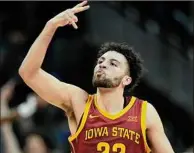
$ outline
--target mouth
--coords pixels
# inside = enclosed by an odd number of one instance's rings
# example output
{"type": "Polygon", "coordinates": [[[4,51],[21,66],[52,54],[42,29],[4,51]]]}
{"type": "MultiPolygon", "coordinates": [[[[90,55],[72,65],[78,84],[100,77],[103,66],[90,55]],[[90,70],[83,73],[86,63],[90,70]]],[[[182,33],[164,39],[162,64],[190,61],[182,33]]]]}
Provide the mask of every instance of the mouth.
{"type": "Polygon", "coordinates": [[[96,70],[96,75],[99,76],[103,75],[104,74],[106,73],[102,70],[98,70],[97,72],[96,70]]]}
{"type": "Polygon", "coordinates": [[[97,69],[96,74],[99,74],[106,73],[102,70],[98,70],[97,69]]]}

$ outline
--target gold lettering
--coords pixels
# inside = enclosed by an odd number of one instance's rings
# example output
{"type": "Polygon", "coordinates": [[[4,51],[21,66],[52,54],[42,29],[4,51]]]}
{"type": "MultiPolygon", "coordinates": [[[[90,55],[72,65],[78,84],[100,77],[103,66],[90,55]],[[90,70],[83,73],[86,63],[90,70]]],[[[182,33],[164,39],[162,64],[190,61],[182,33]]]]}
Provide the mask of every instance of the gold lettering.
{"type": "Polygon", "coordinates": [[[123,138],[127,137],[125,138],[129,139],[129,133],[128,129],[123,129],[125,130],[123,136],[123,138]]]}
{"type": "Polygon", "coordinates": [[[90,129],[88,132],[88,139],[92,139],[93,137],[93,129],[90,129]]]}
{"type": "Polygon", "coordinates": [[[102,135],[103,136],[108,136],[108,129],[109,128],[105,127],[104,128],[102,135]]]}
{"type": "Polygon", "coordinates": [[[112,136],[116,137],[118,135],[117,132],[117,127],[113,127],[112,130],[112,136]]]}
{"type": "Polygon", "coordinates": [[[130,140],[133,141],[133,134],[135,137],[135,132],[131,130],[129,130],[130,136],[131,134],[130,140]]]}
{"type": "Polygon", "coordinates": [[[88,131],[86,130],[85,136],[85,140],[87,140],[87,135],[88,131]]]}
{"type": "Polygon", "coordinates": [[[140,136],[137,132],[136,134],[135,141],[138,145],[139,144],[139,140],[140,136]]]}
{"type": "Polygon", "coordinates": [[[118,128],[118,129],[120,132],[120,137],[122,137],[124,129],[125,128],[118,128]]]}
{"type": "Polygon", "coordinates": [[[97,128],[95,131],[96,133],[95,137],[99,137],[102,136],[103,128],[102,126],[101,128],[97,128]]]}
{"type": "MultiPolygon", "coordinates": [[[[138,133],[137,133],[134,131],[123,128],[117,127],[113,127],[112,130],[112,136],[114,137],[118,136],[119,137],[133,141],[137,144],[141,143],[139,142],[141,135],[138,133]]],[[[109,135],[108,131],[108,127],[101,127],[97,128],[86,130],[85,135],[85,140],[88,140],[94,138],[100,137],[104,137],[109,135]]]]}

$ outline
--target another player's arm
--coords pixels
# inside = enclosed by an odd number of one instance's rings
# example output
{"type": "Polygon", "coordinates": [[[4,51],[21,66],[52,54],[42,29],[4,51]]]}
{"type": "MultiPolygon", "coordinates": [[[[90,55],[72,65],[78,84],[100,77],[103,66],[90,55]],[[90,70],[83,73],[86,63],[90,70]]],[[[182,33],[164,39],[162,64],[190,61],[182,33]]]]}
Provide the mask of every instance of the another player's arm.
{"type": "Polygon", "coordinates": [[[43,70],[41,66],[45,57],[46,52],[50,42],[51,42],[53,36],[58,27],[61,27],[70,24],[76,29],[77,29],[77,27],[76,23],[78,20],[76,16],[73,14],[81,12],[88,9],[90,7],[88,6],[83,6],[88,2],[82,2],[71,9],[67,9],[67,10],[59,14],[50,20],[49,20],[40,34],[31,47],[22,64],[19,69],[19,73],[22,78],[27,85],[31,88],[41,97],[46,101],[50,103],[67,111],[72,108],[71,103],[72,95],[80,96],[80,101],[82,101],[81,99],[87,97],[87,93],[83,90],[78,87],[65,83],[62,82],[57,79],[43,70]]]}
{"type": "Polygon", "coordinates": [[[152,105],[148,103],[147,112],[147,133],[148,139],[151,145],[150,148],[151,146],[152,153],[174,153],[173,149],[165,133],[162,122],[159,116],[159,115],[156,110],[152,105]]]}
{"type": "Polygon", "coordinates": [[[5,117],[1,117],[0,120],[0,126],[4,124],[4,123],[8,123],[13,121],[19,117],[19,113],[18,115],[17,111],[12,111],[10,115],[5,117]]]}

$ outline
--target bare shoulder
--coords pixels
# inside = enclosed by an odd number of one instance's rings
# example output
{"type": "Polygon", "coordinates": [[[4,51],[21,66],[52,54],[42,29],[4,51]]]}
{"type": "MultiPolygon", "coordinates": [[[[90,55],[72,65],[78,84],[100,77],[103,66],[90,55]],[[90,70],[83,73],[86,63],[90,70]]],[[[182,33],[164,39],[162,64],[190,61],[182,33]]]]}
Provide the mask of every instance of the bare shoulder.
{"type": "Polygon", "coordinates": [[[147,103],[147,111],[146,115],[147,117],[146,118],[147,128],[149,128],[155,125],[156,124],[160,124],[161,122],[160,116],[159,115],[156,109],[151,103],[147,103]]]}
{"type": "Polygon", "coordinates": [[[156,109],[155,108],[151,103],[147,102],[147,111],[148,115],[152,113],[157,113],[156,109]]]}
{"type": "Polygon", "coordinates": [[[80,102],[81,102],[85,101],[88,97],[89,95],[86,91],[79,87],[71,84],[63,83],[61,84],[63,84],[63,88],[65,88],[65,90],[68,90],[70,101],[71,99],[72,103],[75,98],[79,98],[80,102]]]}
{"type": "Polygon", "coordinates": [[[70,101],[70,106],[66,112],[66,115],[70,117],[71,116],[73,115],[78,123],[83,113],[85,108],[86,102],[88,99],[89,95],[86,91],[79,87],[71,84],[68,84],[64,83],[63,88],[65,88],[64,91],[67,90],[68,90],[68,94],[69,98],[68,98],[70,101]]]}

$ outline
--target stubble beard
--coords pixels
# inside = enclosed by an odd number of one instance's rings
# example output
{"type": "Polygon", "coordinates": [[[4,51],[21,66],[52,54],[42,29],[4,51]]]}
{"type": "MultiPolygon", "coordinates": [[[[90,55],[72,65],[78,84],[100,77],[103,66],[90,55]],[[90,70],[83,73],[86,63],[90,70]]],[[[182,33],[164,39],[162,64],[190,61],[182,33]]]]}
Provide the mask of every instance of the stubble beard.
{"type": "Polygon", "coordinates": [[[121,82],[122,78],[123,77],[117,77],[112,79],[110,78],[106,78],[106,76],[95,76],[94,74],[92,81],[93,86],[96,88],[114,88],[119,86],[121,82]]]}

